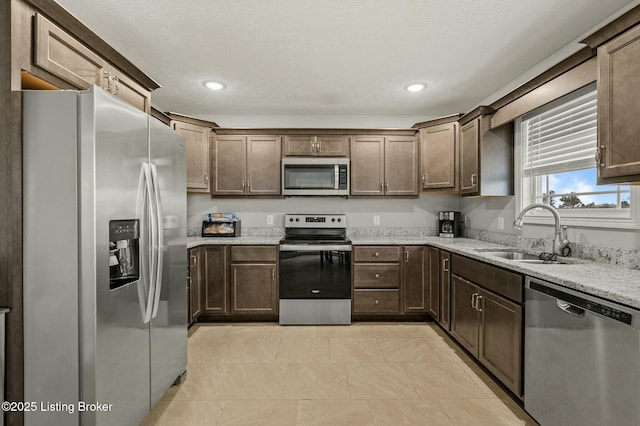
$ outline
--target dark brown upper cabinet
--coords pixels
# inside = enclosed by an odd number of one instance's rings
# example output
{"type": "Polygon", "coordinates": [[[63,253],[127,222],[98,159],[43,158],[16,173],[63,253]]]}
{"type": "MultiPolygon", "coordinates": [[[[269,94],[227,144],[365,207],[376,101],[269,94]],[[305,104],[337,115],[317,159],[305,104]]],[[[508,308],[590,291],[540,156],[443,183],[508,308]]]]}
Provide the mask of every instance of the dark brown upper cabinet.
{"type": "Polygon", "coordinates": [[[172,128],[178,133],[185,137],[187,178],[187,191],[208,193],[210,189],[209,151],[211,136],[211,129],[204,126],[177,121],[172,121],[172,128]]]}
{"type": "Polygon", "coordinates": [[[211,154],[212,176],[211,194],[215,196],[238,196],[242,195],[261,196],[277,196],[281,194],[280,174],[281,150],[281,136],[263,136],[227,135],[214,137],[211,154]]]}
{"type": "Polygon", "coordinates": [[[423,192],[454,192],[458,190],[457,180],[458,158],[458,139],[459,127],[457,122],[452,122],[420,129],[421,174],[421,185],[423,192]]]}
{"type": "Polygon", "coordinates": [[[354,136],[351,140],[351,195],[370,196],[390,195],[399,196],[418,196],[418,142],[415,136],[373,136],[354,136]]]}
{"type": "Polygon", "coordinates": [[[597,53],[599,71],[597,84],[598,90],[597,98],[598,106],[597,120],[598,124],[598,147],[596,155],[598,175],[598,184],[604,184],[640,181],[640,144],[637,139],[640,132],[640,121],[637,117],[637,113],[640,109],[640,47],[640,24],[599,47],[597,53]]]}
{"type": "Polygon", "coordinates": [[[461,195],[482,196],[500,196],[513,195],[513,123],[508,123],[491,130],[491,122],[490,107],[480,107],[460,118],[460,159],[459,182],[461,195]]]}
{"type": "Polygon", "coordinates": [[[284,156],[314,156],[343,157],[348,156],[349,150],[348,136],[333,136],[329,135],[321,136],[313,136],[305,135],[303,136],[285,136],[284,141],[284,156]]]}

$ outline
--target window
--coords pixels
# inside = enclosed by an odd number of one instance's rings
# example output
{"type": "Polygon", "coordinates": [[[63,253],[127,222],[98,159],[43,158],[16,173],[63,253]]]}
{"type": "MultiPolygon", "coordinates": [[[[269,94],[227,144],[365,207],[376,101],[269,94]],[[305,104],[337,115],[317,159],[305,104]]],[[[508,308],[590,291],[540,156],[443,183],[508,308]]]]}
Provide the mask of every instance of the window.
{"type": "MultiPolygon", "coordinates": [[[[551,103],[516,120],[516,175],[523,179],[516,179],[516,214],[524,207],[532,203],[548,204],[558,209],[564,224],[599,227],[636,227],[638,214],[638,189],[627,185],[596,185],[597,174],[595,158],[597,139],[597,105],[595,85],[590,85],[551,103]]],[[[551,223],[549,213],[537,208],[524,218],[531,223],[551,223]]]]}

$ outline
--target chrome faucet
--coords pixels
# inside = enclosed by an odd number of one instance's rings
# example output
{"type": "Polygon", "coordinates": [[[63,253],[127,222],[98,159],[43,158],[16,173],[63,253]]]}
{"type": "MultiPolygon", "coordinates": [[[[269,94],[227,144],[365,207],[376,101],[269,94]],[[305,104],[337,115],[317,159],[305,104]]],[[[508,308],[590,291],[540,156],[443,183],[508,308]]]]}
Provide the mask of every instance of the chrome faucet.
{"type": "Polygon", "coordinates": [[[524,215],[529,211],[535,208],[541,208],[549,210],[553,214],[555,221],[555,237],[553,241],[553,253],[561,256],[565,256],[565,252],[571,252],[567,250],[570,242],[567,238],[567,226],[560,226],[560,217],[558,211],[553,207],[546,204],[535,203],[527,206],[522,209],[513,223],[513,227],[518,230],[522,229],[524,215]]]}

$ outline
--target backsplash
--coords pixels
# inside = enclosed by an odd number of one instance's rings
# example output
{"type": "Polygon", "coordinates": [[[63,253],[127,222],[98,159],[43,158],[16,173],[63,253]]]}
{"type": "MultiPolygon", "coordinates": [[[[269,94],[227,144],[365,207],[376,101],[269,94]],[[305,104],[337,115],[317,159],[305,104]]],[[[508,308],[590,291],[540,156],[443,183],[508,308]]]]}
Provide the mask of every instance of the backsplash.
{"type": "Polygon", "coordinates": [[[436,227],[359,227],[357,228],[347,228],[347,236],[351,238],[374,237],[411,237],[434,236],[436,235],[436,227]]]}
{"type": "MultiPolygon", "coordinates": [[[[284,236],[284,228],[278,227],[242,227],[241,232],[241,236],[260,237],[279,237],[284,236]]],[[[201,227],[188,227],[187,232],[187,237],[201,237],[201,227]]]]}
{"type": "MultiPolygon", "coordinates": [[[[571,257],[574,257],[597,262],[620,266],[632,269],[640,269],[640,250],[631,250],[609,247],[605,247],[598,245],[570,242],[571,257]]],[[[484,241],[511,246],[515,247],[522,250],[534,253],[552,251],[552,243],[551,239],[546,239],[526,237],[520,235],[503,233],[474,229],[464,229],[463,236],[484,241]]]]}

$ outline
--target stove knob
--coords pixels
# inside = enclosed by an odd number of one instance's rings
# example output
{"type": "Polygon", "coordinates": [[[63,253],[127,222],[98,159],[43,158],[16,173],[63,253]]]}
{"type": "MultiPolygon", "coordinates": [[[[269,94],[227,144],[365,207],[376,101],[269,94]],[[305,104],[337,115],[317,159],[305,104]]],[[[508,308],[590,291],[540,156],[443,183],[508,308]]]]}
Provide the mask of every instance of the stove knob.
{"type": "Polygon", "coordinates": [[[295,219],[291,218],[289,220],[290,222],[294,222],[292,221],[295,219]]]}
{"type": "Polygon", "coordinates": [[[334,222],[337,220],[334,218],[332,218],[331,221],[334,222]]]}
{"type": "Polygon", "coordinates": [[[341,218],[338,218],[337,221],[340,222],[341,222],[341,218]]]}
{"type": "Polygon", "coordinates": [[[298,221],[301,219],[297,218],[295,220],[296,222],[300,222],[298,221]]]}

